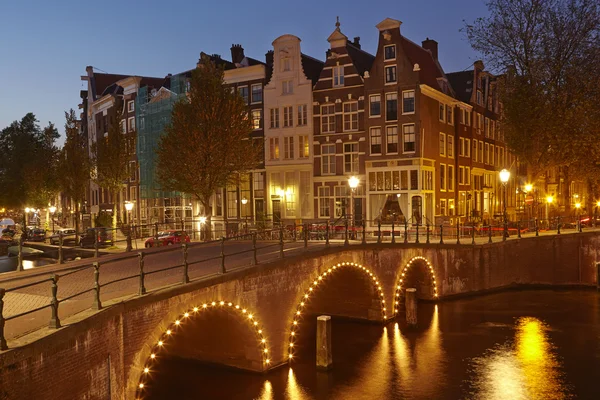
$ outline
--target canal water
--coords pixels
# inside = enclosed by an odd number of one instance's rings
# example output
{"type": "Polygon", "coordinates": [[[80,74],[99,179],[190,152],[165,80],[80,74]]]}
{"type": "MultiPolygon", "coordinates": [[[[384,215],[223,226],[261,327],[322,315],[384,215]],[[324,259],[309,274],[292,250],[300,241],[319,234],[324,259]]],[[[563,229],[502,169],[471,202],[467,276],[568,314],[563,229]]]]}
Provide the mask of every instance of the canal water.
{"type": "Polygon", "coordinates": [[[157,365],[144,399],[214,399],[243,400],[250,399],[273,400],[345,399],[362,400],[387,399],[600,399],[600,293],[592,291],[512,291],[465,299],[419,305],[419,323],[417,329],[409,329],[401,318],[384,326],[338,321],[333,322],[333,370],[319,373],[315,367],[315,334],[304,334],[304,342],[297,343],[307,350],[290,367],[285,366],[264,375],[228,370],[179,359],[164,359],[157,365]]]}

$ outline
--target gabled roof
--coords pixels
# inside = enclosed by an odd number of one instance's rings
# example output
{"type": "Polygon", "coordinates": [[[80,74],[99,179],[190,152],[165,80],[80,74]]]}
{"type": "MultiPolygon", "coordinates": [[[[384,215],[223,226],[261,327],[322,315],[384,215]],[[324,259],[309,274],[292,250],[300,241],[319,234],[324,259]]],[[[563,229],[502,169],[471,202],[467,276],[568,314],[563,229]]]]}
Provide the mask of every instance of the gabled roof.
{"type": "Polygon", "coordinates": [[[401,21],[390,18],[387,18],[382,21],[376,25],[377,29],[381,31],[384,30],[390,29],[399,28],[402,23],[401,21]]]}
{"type": "Polygon", "coordinates": [[[416,44],[403,36],[401,36],[401,44],[405,54],[408,58],[412,65],[417,64],[419,65],[419,78],[420,82],[429,86],[435,89],[444,92],[438,82],[438,78],[446,78],[444,72],[438,62],[432,56],[431,52],[416,44]]]}
{"type": "Polygon", "coordinates": [[[96,97],[94,100],[98,99],[103,96],[104,93],[107,88],[115,83],[120,80],[127,78],[130,75],[111,74],[103,73],[99,73],[93,72],[93,76],[92,89],[96,97]]]}
{"type": "Polygon", "coordinates": [[[348,42],[346,47],[348,54],[352,60],[355,67],[358,73],[362,76],[364,76],[364,72],[370,70],[371,67],[375,58],[376,57],[367,52],[354,46],[351,42],[348,42]]]}
{"type": "Polygon", "coordinates": [[[307,55],[301,53],[301,61],[303,70],[306,77],[311,80],[313,85],[318,81],[321,72],[324,66],[324,62],[321,61],[307,55]]]}
{"type": "Polygon", "coordinates": [[[457,98],[461,101],[466,103],[470,103],[472,92],[474,75],[473,70],[464,71],[451,73],[446,74],[447,77],[455,92],[457,98]]]}

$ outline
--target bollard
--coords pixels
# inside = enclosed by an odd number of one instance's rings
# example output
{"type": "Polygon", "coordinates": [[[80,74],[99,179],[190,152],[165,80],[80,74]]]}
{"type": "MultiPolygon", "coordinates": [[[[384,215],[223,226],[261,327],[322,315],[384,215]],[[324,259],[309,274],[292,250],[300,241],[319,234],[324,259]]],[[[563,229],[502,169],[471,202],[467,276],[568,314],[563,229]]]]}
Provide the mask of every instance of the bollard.
{"type": "Polygon", "coordinates": [[[366,244],[366,224],[364,218],[362,221],[362,244],[366,244]]]}
{"type": "Polygon", "coordinates": [[[518,220],[517,223],[518,234],[518,238],[521,238],[520,220],[518,220]]]}
{"type": "Polygon", "coordinates": [[[438,243],[443,244],[444,244],[443,237],[443,224],[441,224],[440,227],[440,242],[438,243]]]}
{"type": "Polygon", "coordinates": [[[316,345],[317,349],[316,364],[318,370],[329,370],[332,366],[332,357],[331,334],[331,316],[322,315],[322,316],[317,317],[317,328],[316,345]]]}
{"type": "Polygon", "coordinates": [[[225,253],[224,249],[225,241],[225,237],[221,237],[221,242],[220,246],[221,252],[220,256],[221,258],[221,274],[225,274],[226,273],[225,260],[225,253]]]}
{"type": "Polygon", "coordinates": [[[23,245],[23,238],[22,236],[19,240],[18,247],[18,258],[17,271],[23,271],[23,249],[22,251],[23,245]]]}
{"type": "Polygon", "coordinates": [[[257,252],[257,234],[258,233],[254,232],[252,234],[253,253],[253,264],[251,265],[258,265],[257,252]]]}
{"type": "Polygon", "coordinates": [[[344,246],[348,246],[349,245],[349,241],[348,224],[348,220],[349,219],[345,218],[345,237],[344,246]]]}
{"type": "Polygon", "coordinates": [[[57,329],[61,327],[60,320],[58,316],[58,312],[59,302],[57,296],[58,285],[57,285],[59,278],[58,274],[54,274],[51,278],[52,283],[51,290],[51,297],[52,295],[51,304],[51,319],[49,323],[49,327],[52,328],[57,329]]]}
{"type": "Polygon", "coordinates": [[[488,225],[488,243],[492,243],[492,225],[490,225],[492,224],[488,225]]]}
{"type": "Polygon", "coordinates": [[[59,241],[58,258],[58,262],[59,264],[63,264],[63,235],[62,231],[59,231],[59,241]]]}
{"type": "Polygon", "coordinates": [[[3,314],[4,303],[3,299],[5,294],[5,289],[1,288],[0,289],[0,351],[7,350],[8,348],[6,340],[4,334],[5,320],[3,314]]]}
{"type": "Polygon", "coordinates": [[[329,222],[327,222],[326,225],[326,231],[325,235],[326,241],[326,247],[329,247],[330,243],[330,229],[329,222]]]}
{"type": "Polygon", "coordinates": [[[378,236],[377,243],[381,243],[382,238],[381,237],[381,222],[382,221],[378,220],[378,236]]]}
{"type": "Polygon", "coordinates": [[[132,237],[131,233],[132,228],[130,227],[127,234],[126,239],[127,246],[126,251],[127,252],[131,252],[132,250],[132,237]]]}
{"type": "Polygon", "coordinates": [[[471,228],[472,243],[474,246],[475,242],[475,227],[473,224],[471,228]]]}
{"type": "Polygon", "coordinates": [[[456,244],[460,244],[460,222],[457,222],[457,239],[456,244]]]}
{"type": "Polygon", "coordinates": [[[280,258],[284,258],[284,242],[283,237],[284,233],[283,226],[281,223],[280,228],[280,239],[279,243],[280,247],[280,258]]]}
{"type": "Polygon", "coordinates": [[[430,242],[430,227],[428,221],[426,224],[426,243],[429,244],[430,242]]]}
{"type": "Polygon", "coordinates": [[[102,309],[102,307],[100,297],[100,291],[101,287],[100,286],[99,277],[100,273],[99,268],[100,267],[98,262],[94,262],[93,264],[94,270],[94,281],[95,295],[92,307],[93,310],[98,310],[102,309]]]}
{"type": "Polygon", "coordinates": [[[408,243],[408,223],[406,219],[405,218],[404,229],[404,243],[408,243]]]}
{"type": "Polygon", "coordinates": [[[417,325],[417,307],[416,288],[407,288],[405,294],[406,321],[409,326],[414,327],[417,325]]]}
{"type": "Polygon", "coordinates": [[[182,244],[183,254],[183,284],[190,283],[188,271],[189,270],[188,259],[188,246],[187,242],[182,244]]]}
{"type": "Polygon", "coordinates": [[[391,234],[391,243],[395,243],[395,225],[393,220],[392,219],[391,231],[392,229],[391,234]]]}
{"type": "Polygon", "coordinates": [[[304,229],[304,248],[308,248],[308,234],[309,236],[308,227],[308,223],[305,223],[304,226],[303,231],[304,229]]]}
{"type": "Polygon", "coordinates": [[[561,234],[560,227],[560,216],[558,216],[557,219],[557,234],[561,234]]]}
{"type": "Polygon", "coordinates": [[[139,282],[139,295],[143,295],[146,294],[145,282],[144,263],[144,253],[140,252],[138,252],[139,264],[140,275],[139,282]]]}
{"type": "Polygon", "coordinates": [[[419,224],[417,221],[416,228],[416,234],[415,243],[419,244],[419,224]]]}
{"type": "Polygon", "coordinates": [[[538,219],[536,217],[535,222],[535,236],[538,237],[539,235],[538,219]]]}

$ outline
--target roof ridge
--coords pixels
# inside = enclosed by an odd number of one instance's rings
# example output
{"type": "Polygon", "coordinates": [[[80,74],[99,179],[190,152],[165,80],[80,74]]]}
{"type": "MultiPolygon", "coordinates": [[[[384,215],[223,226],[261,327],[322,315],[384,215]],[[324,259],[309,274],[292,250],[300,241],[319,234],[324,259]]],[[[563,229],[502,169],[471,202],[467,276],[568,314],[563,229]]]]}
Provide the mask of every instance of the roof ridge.
{"type": "Polygon", "coordinates": [[[325,62],[315,58],[316,57],[313,57],[301,52],[301,56],[303,56],[307,58],[312,59],[314,61],[316,61],[320,63],[325,64],[325,62]]]}
{"type": "Polygon", "coordinates": [[[348,41],[347,44],[348,45],[352,46],[354,49],[367,55],[374,58],[376,57],[370,53],[366,51],[361,48],[356,47],[352,42],[348,41]]]}

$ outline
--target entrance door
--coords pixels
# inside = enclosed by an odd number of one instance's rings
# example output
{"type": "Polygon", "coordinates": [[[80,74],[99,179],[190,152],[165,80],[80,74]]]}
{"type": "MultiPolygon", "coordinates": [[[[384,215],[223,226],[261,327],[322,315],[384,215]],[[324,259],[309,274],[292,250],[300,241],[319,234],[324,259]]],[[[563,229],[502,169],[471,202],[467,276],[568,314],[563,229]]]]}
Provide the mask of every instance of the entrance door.
{"type": "Polygon", "coordinates": [[[354,215],[353,217],[355,226],[362,226],[363,211],[362,208],[362,199],[360,198],[354,198],[354,215]]]}
{"type": "Polygon", "coordinates": [[[272,201],[273,215],[273,222],[276,223],[280,223],[281,221],[281,201],[279,200],[274,200],[272,201]]]}

